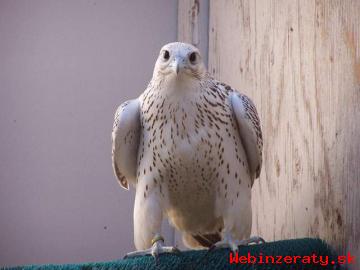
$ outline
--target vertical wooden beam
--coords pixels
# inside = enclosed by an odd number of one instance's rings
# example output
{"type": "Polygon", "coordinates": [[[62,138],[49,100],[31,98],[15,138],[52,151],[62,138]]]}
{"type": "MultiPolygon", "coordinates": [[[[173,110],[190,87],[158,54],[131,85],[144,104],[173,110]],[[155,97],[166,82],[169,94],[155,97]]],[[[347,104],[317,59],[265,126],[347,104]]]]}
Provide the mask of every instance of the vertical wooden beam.
{"type": "Polygon", "coordinates": [[[360,1],[354,0],[317,0],[282,0],[276,1],[260,0],[222,1],[210,0],[209,42],[209,70],[216,78],[228,83],[252,98],[259,109],[264,136],[264,161],[260,180],[256,181],[253,190],[253,234],[258,234],[269,240],[299,237],[321,237],[340,250],[359,250],[360,246],[360,56],[360,1]]]}
{"type": "Polygon", "coordinates": [[[207,64],[208,52],[208,24],[209,0],[178,0],[178,41],[189,43],[199,48],[202,54],[205,64],[207,64]]]}
{"type": "Polygon", "coordinates": [[[199,44],[199,11],[200,13],[199,6],[199,0],[179,0],[178,3],[178,40],[181,41],[192,44],[196,46],[199,44]]]}

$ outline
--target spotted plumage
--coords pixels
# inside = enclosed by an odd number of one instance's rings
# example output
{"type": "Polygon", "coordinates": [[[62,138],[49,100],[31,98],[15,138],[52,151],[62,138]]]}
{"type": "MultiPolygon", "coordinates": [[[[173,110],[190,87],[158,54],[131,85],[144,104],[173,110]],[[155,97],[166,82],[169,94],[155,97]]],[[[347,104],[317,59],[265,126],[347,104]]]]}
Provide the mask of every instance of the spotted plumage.
{"type": "Polygon", "coordinates": [[[208,246],[224,238],[243,239],[249,237],[251,228],[251,189],[254,179],[259,177],[262,160],[262,137],[259,119],[255,106],[249,98],[233,89],[229,86],[212,78],[205,68],[198,50],[189,44],[181,43],[170,43],[162,48],[154,69],[153,77],[147,88],[139,98],[123,103],[116,112],[113,130],[113,165],[116,176],[123,187],[127,188],[130,181],[136,188],[136,194],[134,212],[134,227],[135,245],[137,249],[150,248],[153,235],[160,232],[161,218],[166,217],[182,233],[185,244],[191,247],[208,246]]]}

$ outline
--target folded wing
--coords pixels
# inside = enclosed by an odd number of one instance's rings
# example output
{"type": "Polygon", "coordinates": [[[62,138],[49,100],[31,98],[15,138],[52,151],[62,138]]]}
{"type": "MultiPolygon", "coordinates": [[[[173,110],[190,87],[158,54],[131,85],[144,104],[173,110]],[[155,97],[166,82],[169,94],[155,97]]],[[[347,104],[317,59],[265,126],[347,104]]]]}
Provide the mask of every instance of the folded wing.
{"type": "Polygon", "coordinates": [[[141,130],[140,113],[140,104],[138,99],[134,99],[123,103],[118,108],[115,114],[112,135],[112,161],[114,172],[121,186],[126,189],[129,189],[129,182],[134,184],[136,183],[137,161],[141,130]]]}
{"type": "Polygon", "coordinates": [[[249,165],[249,170],[252,177],[252,181],[259,177],[261,169],[262,161],[262,150],[263,146],[262,135],[259,118],[254,104],[248,97],[239,93],[234,92],[230,96],[233,112],[237,121],[239,133],[243,146],[245,150],[249,165]]]}

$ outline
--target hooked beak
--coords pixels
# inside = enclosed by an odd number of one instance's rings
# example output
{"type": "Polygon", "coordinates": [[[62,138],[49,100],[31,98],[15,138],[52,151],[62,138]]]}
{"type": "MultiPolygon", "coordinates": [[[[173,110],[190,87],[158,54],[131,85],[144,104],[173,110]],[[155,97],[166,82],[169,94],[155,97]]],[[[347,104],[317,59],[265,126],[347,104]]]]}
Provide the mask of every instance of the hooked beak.
{"type": "Polygon", "coordinates": [[[176,75],[178,75],[179,69],[179,64],[180,63],[176,62],[175,71],[176,71],[176,75]]]}
{"type": "Polygon", "coordinates": [[[179,72],[181,67],[180,68],[181,63],[180,65],[180,59],[176,58],[175,58],[171,66],[172,66],[172,68],[176,75],[178,75],[179,72]]]}

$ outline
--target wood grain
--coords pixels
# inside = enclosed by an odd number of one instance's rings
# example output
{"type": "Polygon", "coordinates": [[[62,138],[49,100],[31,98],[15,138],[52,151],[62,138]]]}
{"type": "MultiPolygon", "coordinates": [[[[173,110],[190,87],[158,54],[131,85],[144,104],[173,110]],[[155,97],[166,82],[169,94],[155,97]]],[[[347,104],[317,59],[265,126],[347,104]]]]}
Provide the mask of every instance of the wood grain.
{"type": "Polygon", "coordinates": [[[192,44],[198,47],[199,43],[199,10],[200,6],[198,0],[179,0],[178,3],[178,40],[192,44]]]}
{"type": "Polygon", "coordinates": [[[210,5],[209,42],[209,71],[216,77],[250,96],[256,104],[260,114],[264,136],[264,162],[260,180],[256,180],[253,191],[253,234],[260,235],[269,240],[310,236],[323,238],[342,252],[348,249],[354,251],[359,250],[360,234],[360,19],[360,1],[354,0],[339,1],[287,0],[270,1],[266,0],[221,1],[211,0],[210,5]]]}

